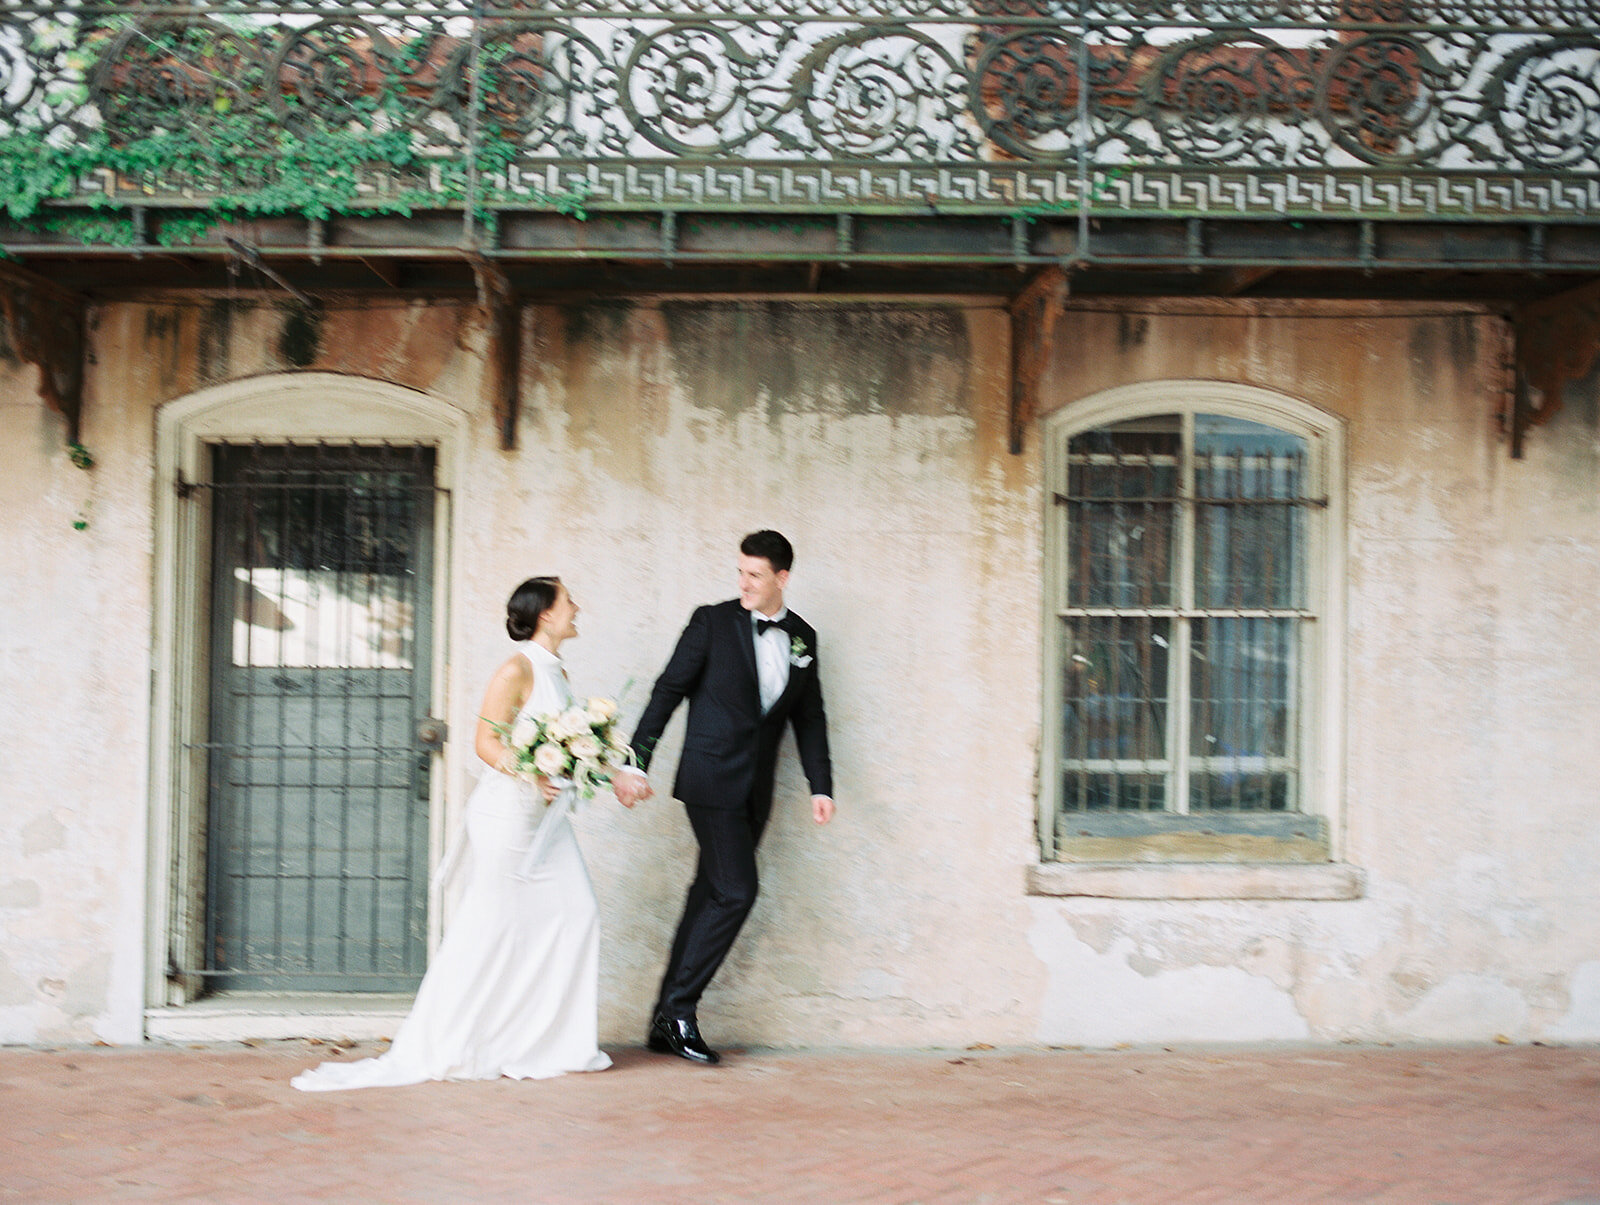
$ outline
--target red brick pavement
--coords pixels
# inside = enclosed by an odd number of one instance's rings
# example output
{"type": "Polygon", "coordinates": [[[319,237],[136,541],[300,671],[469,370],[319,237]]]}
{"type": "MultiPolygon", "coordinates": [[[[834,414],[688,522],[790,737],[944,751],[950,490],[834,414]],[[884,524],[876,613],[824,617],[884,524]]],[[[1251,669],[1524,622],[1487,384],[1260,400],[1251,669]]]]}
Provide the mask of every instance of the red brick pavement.
{"type": "Polygon", "coordinates": [[[0,1201],[416,1202],[867,1203],[878,1205],[1215,1202],[1600,1203],[1600,1048],[1316,1048],[874,1053],[737,1053],[712,1070],[635,1050],[616,1050],[613,1070],[546,1081],[445,1084],[306,1096],[288,1088],[289,1075],[326,1055],[328,1047],[284,1042],[185,1049],[0,1051],[0,1201]]]}

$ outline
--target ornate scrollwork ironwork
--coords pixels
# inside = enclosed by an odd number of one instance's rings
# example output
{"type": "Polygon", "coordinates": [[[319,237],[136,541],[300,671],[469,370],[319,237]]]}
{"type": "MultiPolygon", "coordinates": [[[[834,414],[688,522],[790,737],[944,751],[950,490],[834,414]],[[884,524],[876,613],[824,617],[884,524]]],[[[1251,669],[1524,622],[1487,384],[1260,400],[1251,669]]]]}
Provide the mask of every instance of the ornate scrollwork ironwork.
{"type": "Polygon", "coordinates": [[[0,122],[9,124],[15,121],[24,110],[33,104],[42,84],[42,77],[29,57],[27,30],[19,23],[8,22],[0,17],[0,122]]]}
{"type": "MultiPolygon", "coordinates": [[[[282,139],[330,131],[388,133],[406,149],[404,169],[376,157],[352,167],[373,190],[427,187],[428,166],[475,162],[486,197],[536,205],[552,184],[582,182],[596,204],[630,207],[691,203],[710,192],[798,209],[955,204],[1001,211],[1091,203],[1102,212],[1303,213],[1355,216],[1600,217],[1600,42],[1597,0],[775,0],[371,0],[212,0],[201,7],[142,0],[45,4],[13,0],[0,20],[0,139],[25,134],[59,146],[103,132],[119,145],[169,132],[269,158],[282,139]]],[[[127,199],[246,191],[255,183],[245,154],[96,179],[92,187],[127,199]]]]}
{"type": "Polygon", "coordinates": [[[1435,55],[1427,40],[1412,35],[1384,34],[1365,36],[1334,51],[1319,76],[1316,111],[1335,144],[1361,161],[1384,165],[1410,164],[1434,160],[1452,141],[1445,101],[1452,93],[1453,74],[1450,66],[1435,55]]]}
{"type": "Polygon", "coordinates": [[[1549,169],[1579,167],[1593,158],[1600,143],[1600,36],[1540,40],[1509,56],[1498,72],[1492,92],[1499,100],[1492,110],[1496,127],[1504,147],[1526,166],[1549,169]]]}
{"type": "Polygon", "coordinates": [[[624,103],[640,136],[656,147],[676,156],[728,155],[746,146],[767,127],[773,107],[760,86],[767,72],[767,56],[743,43],[763,40],[760,26],[754,31],[702,22],[678,23],[638,36],[622,69],[624,103]]]}
{"type": "Polygon", "coordinates": [[[309,26],[282,31],[271,61],[270,78],[275,82],[268,96],[273,116],[287,128],[300,131],[318,127],[336,129],[370,123],[380,108],[379,98],[399,99],[409,89],[394,82],[399,78],[398,50],[378,24],[346,18],[329,18],[309,26]]]}
{"type": "Polygon", "coordinates": [[[1154,115],[1161,143],[1193,162],[1274,164],[1292,161],[1297,143],[1295,123],[1273,120],[1273,114],[1303,113],[1312,106],[1315,80],[1300,56],[1261,33],[1225,33],[1189,40],[1168,50],[1148,73],[1141,107],[1154,115]]]}
{"type": "Polygon", "coordinates": [[[208,19],[158,18],[125,28],[103,44],[88,78],[89,95],[109,135],[121,142],[162,132],[187,135],[203,142],[211,135],[219,117],[249,109],[266,90],[259,41],[208,19]]]}
{"type": "Polygon", "coordinates": [[[969,130],[962,128],[965,100],[959,61],[937,38],[907,26],[875,26],[840,34],[816,44],[796,74],[794,91],[806,119],[806,128],[821,150],[843,159],[903,154],[919,160],[932,161],[972,155],[977,144],[969,130]]]}
{"type": "Polygon", "coordinates": [[[987,30],[979,34],[972,79],[972,108],[986,137],[1007,154],[1025,159],[1065,159],[1100,145],[1125,123],[1127,114],[1095,103],[1105,93],[1088,90],[1082,77],[1083,49],[1080,36],[1065,30],[987,30]]]}

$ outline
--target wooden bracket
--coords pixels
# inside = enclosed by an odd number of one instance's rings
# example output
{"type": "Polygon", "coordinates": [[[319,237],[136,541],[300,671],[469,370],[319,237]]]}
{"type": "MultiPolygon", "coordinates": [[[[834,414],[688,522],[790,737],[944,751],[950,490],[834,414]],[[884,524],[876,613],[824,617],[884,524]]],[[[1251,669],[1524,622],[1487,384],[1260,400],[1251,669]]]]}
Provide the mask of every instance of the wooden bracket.
{"type": "Polygon", "coordinates": [[[1010,302],[1011,344],[1010,452],[1021,454],[1026,430],[1038,413],[1038,396],[1040,385],[1052,354],[1055,329],[1069,291],[1069,282],[1066,272],[1056,265],[1041,270],[1010,302]]]}
{"type": "Polygon", "coordinates": [[[475,257],[473,264],[480,305],[485,311],[488,329],[488,358],[493,390],[495,422],[499,431],[501,450],[515,450],[520,406],[521,326],[519,306],[509,280],[498,266],[481,257],[475,257]]]}
{"type": "Polygon", "coordinates": [[[39,396],[66,419],[68,444],[80,443],[85,353],[87,299],[27,270],[10,264],[0,264],[0,302],[18,357],[40,369],[39,396]]]}
{"type": "Polygon", "coordinates": [[[1502,424],[1509,434],[1512,458],[1522,458],[1527,430],[1545,424],[1561,408],[1564,385],[1587,375],[1600,355],[1600,281],[1596,281],[1519,307],[1511,315],[1514,344],[1514,377],[1508,396],[1502,404],[1502,424]],[[1541,394],[1536,404],[1532,394],[1534,389],[1541,394]]]}

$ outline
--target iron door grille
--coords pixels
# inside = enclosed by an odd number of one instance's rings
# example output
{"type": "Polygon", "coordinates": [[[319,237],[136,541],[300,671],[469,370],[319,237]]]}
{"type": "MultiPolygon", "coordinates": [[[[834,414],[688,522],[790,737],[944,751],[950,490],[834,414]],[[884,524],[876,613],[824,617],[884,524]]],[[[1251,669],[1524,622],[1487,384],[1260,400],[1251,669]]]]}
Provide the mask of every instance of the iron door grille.
{"type": "Polygon", "coordinates": [[[425,969],[430,752],[418,746],[417,728],[429,705],[434,456],[430,448],[357,445],[247,446],[213,448],[213,565],[205,967],[201,970],[212,990],[400,991],[414,989],[425,969]]]}

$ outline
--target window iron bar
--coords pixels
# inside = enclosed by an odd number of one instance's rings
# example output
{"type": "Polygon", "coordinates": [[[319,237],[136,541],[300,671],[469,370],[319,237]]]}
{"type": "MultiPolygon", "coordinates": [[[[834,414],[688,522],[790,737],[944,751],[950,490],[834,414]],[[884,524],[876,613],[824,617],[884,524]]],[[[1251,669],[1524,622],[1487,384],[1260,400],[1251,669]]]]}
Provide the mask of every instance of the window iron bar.
{"type": "Polygon", "coordinates": [[[1162,607],[1066,607],[1057,609],[1056,616],[1061,619],[1078,618],[1112,619],[1129,617],[1144,618],[1179,618],[1189,620],[1212,619],[1276,619],[1314,621],[1318,618],[1316,612],[1295,608],[1258,608],[1236,607],[1194,608],[1162,607]]]}
{"type": "Polygon", "coordinates": [[[1326,508],[1330,503],[1326,496],[1281,498],[1277,497],[1187,496],[1180,494],[1116,496],[1056,493],[1052,496],[1058,505],[1091,505],[1110,506],[1155,504],[1172,505],[1182,504],[1220,506],[1296,506],[1326,508]]]}

